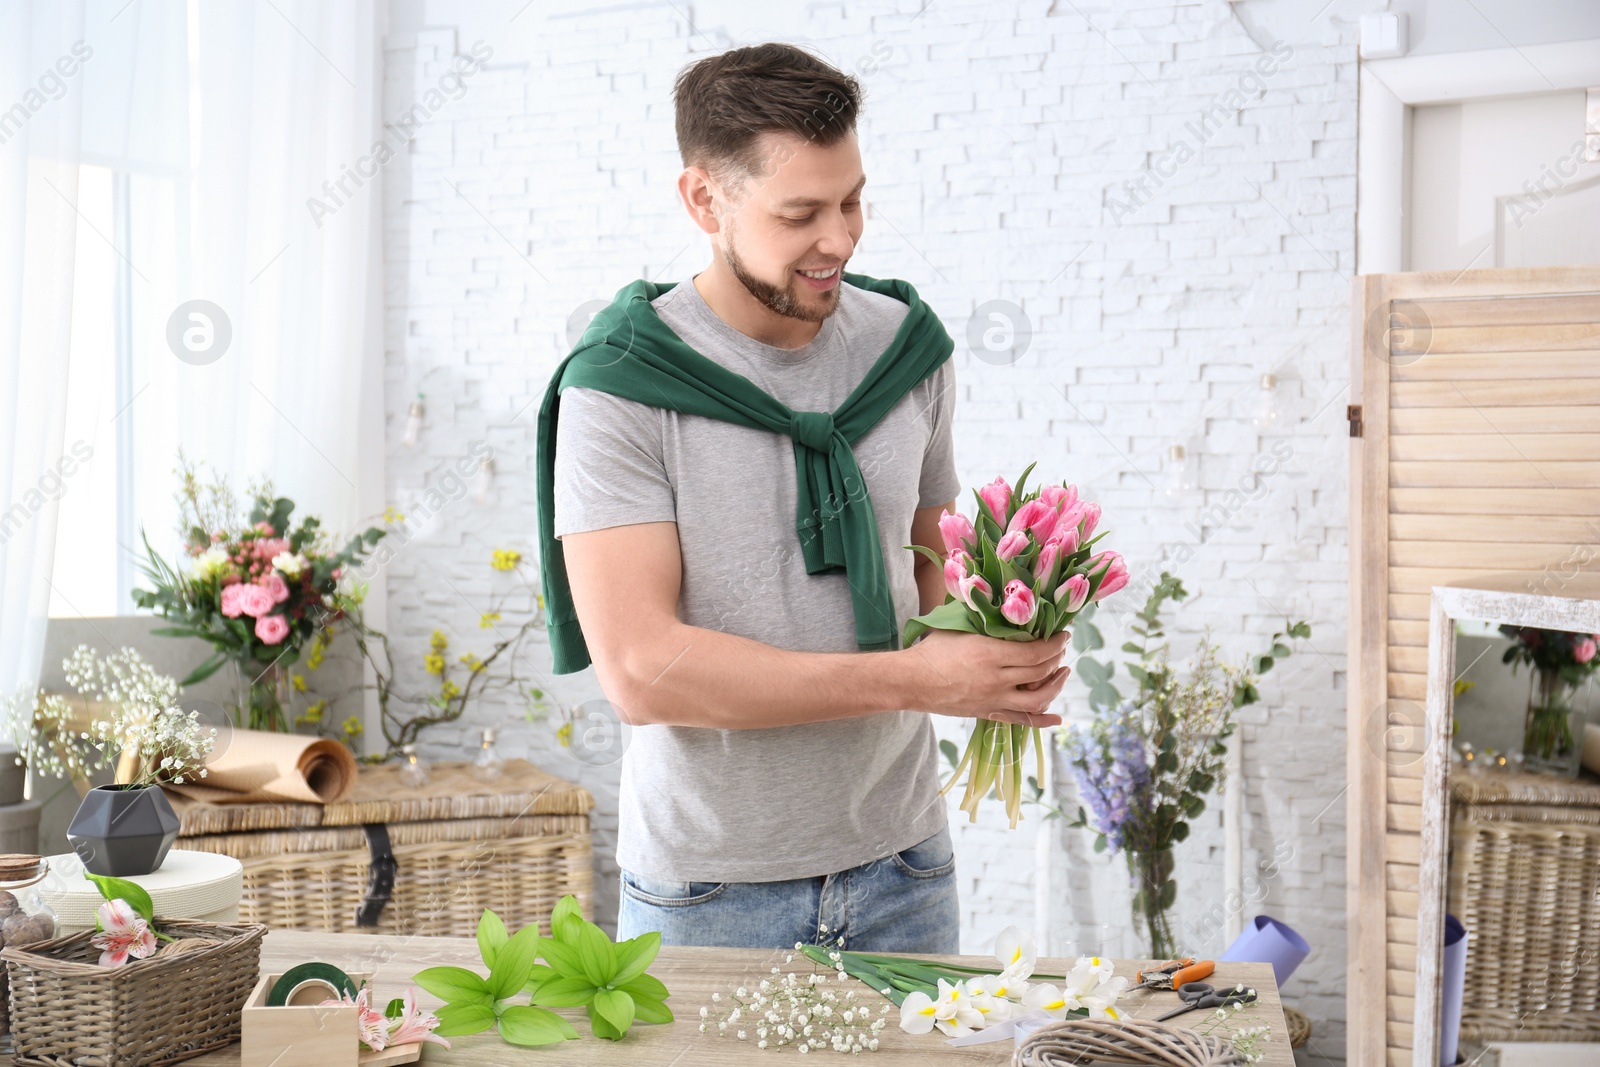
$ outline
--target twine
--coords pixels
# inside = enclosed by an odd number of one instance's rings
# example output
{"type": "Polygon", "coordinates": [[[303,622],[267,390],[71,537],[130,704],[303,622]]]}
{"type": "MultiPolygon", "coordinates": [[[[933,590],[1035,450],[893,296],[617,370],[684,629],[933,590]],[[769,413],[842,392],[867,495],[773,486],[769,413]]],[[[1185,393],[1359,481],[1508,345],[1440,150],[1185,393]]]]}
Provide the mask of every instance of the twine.
{"type": "Polygon", "coordinates": [[[1011,1067],[1059,1067],[1103,1061],[1159,1067],[1239,1067],[1247,1061],[1220,1038],[1203,1036],[1191,1030],[1147,1020],[1068,1019],[1050,1024],[1033,1033],[1015,1050],[1011,1067]]]}

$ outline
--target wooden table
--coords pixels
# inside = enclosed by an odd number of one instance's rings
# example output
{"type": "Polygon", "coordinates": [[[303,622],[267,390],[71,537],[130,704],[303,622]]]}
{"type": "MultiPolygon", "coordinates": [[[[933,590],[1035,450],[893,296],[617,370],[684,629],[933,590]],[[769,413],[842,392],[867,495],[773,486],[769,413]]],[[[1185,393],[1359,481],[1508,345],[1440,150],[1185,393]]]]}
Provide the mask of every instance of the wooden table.
{"type": "MultiPolygon", "coordinates": [[[[698,1067],[703,1064],[786,1063],[794,1058],[794,1049],[757,1051],[753,1041],[699,1033],[699,1007],[709,1004],[712,991],[727,993],[740,984],[753,985],[784,961],[782,951],[666,947],[648,971],[669,986],[676,1022],[664,1025],[636,1024],[620,1044],[594,1038],[582,1010],[562,1010],[580,1032],[579,1040],[529,1049],[507,1044],[493,1031],[451,1039],[452,1050],[425,1044],[422,1064],[498,1067],[511,1063],[573,1067],[624,1062],[641,1067],[698,1067]]],[[[279,971],[309,960],[326,960],[347,971],[371,971],[378,1005],[401,993],[415,972],[434,965],[459,965],[485,973],[473,939],[322,933],[276,930],[265,936],[262,955],[262,970],[279,971]]],[[[968,1048],[948,1048],[939,1034],[913,1036],[899,1029],[897,1008],[891,1010],[876,1053],[863,1053],[863,1062],[884,1067],[923,1067],[931,1063],[1002,1065],[1008,1063],[1014,1046],[1009,1040],[968,1048]]],[[[1258,989],[1259,1002],[1238,1014],[1234,1026],[1263,1022],[1271,1027],[1271,1040],[1264,1046],[1266,1067],[1293,1067],[1294,1061],[1270,964],[1220,963],[1214,982],[1243,982],[1258,989]]],[[[1127,994],[1119,1005],[1126,1016],[1155,1017],[1179,1003],[1173,992],[1127,994]]],[[[185,1061],[198,1067],[237,1067],[240,1061],[238,1045],[185,1061]]],[[[996,965],[990,956],[925,957],[984,967],[996,965]]],[[[1065,974],[1070,960],[1040,959],[1039,972],[1065,974]]],[[[824,1048],[807,1057],[831,1064],[839,1054],[824,1048]]],[[[1116,973],[1132,976],[1140,961],[1118,961],[1116,973]]],[[[879,998],[862,983],[851,983],[869,999],[879,998]]],[[[439,1000],[421,993],[423,1005],[437,1008],[439,1000]]],[[[11,1067],[11,1057],[0,1055],[0,1066],[11,1067]]]]}

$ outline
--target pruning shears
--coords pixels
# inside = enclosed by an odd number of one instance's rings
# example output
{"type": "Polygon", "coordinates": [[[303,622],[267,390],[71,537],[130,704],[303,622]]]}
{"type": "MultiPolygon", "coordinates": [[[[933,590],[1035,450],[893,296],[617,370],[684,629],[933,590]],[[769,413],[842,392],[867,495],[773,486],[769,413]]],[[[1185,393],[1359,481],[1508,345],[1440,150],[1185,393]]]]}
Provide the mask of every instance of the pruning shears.
{"type": "Polygon", "coordinates": [[[1167,990],[1178,990],[1186,983],[1199,981],[1211,975],[1215,966],[1214,961],[1184,958],[1166,961],[1152,968],[1140,970],[1136,975],[1136,983],[1130,991],[1140,989],[1167,990]]]}

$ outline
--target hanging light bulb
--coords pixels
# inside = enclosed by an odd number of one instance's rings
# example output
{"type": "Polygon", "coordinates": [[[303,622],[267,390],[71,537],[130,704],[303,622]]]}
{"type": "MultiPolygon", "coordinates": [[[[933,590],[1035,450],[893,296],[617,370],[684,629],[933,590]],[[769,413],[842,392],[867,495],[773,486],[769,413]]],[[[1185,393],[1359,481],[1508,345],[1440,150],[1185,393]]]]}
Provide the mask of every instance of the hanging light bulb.
{"type": "Polygon", "coordinates": [[[1252,422],[1259,430],[1268,431],[1274,429],[1278,424],[1279,414],[1276,396],[1277,379],[1273,373],[1264,373],[1260,380],[1260,389],[1252,422]]]}
{"type": "Polygon", "coordinates": [[[477,772],[486,778],[498,778],[504,769],[504,762],[496,748],[496,736],[494,728],[485,728],[482,732],[481,744],[473,762],[477,772]]]}
{"type": "Polygon", "coordinates": [[[418,753],[414,744],[408,744],[401,747],[402,760],[399,771],[399,775],[403,783],[410,788],[418,788],[428,780],[430,766],[418,753]]]}
{"type": "Polygon", "coordinates": [[[492,456],[485,456],[481,459],[478,471],[474,477],[473,489],[476,502],[480,504],[486,503],[493,486],[494,478],[494,464],[492,456]]]}
{"type": "Polygon", "coordinates": [[[1196,488],[1197,480],[1194,461],[1183,444],[1174,444],[1169,447],[1164,495],[1170,499],[1181,499],[1187,496],[1196,488]]]}
{"type": "Polygon", "coordinates": [[[419,393],[416,399],[409,404],[407,421],[403,437],[403,442],[406,447],[415,447],[422,425],[425,412],[424,395],[419,393]]]}

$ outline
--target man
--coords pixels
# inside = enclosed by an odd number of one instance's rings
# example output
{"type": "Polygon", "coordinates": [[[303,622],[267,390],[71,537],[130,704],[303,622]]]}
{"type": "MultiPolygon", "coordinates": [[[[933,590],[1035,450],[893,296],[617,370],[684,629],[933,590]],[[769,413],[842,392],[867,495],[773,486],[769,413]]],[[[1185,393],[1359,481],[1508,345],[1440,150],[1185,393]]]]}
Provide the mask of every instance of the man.
{"type": "Polygon", "coordinates": [[[1028,645],[939,630],[907,648],[864,641],[863,634],[897,635],[905,620],[945,601],[941,570],[904,547],[909,541],[943,550],[937,521],[960,491],[950,435],[955,395],[949,336],[905,283],[842,277],[862,233],[863,170],[855,130],[861,90],[855,80],[790,45],[766,44],[707,58],[682,71],[675,86],[676,128],[684,165],[677,189],[692,220],[711,237],[711,265],[644,302],[635,283],[631,314],[607,317],[610,380],[607,390],[554,381],[546,400],[553,446],[553,535],[576,618],[561,624],[588,645],[558,673],[593,662],[602,688],[634,735],[621,769],[617,860],[622,870],[618,938],[659,930],[665,943],[774,948],[843,937],[851,949],[955,953],[959,923],[952,851],[930,712],[1050,726],[1061,720],[1047,710],[1065,682],[1065,635],[1028,645]],[[773,432],[731,410],[722,418],[683,411],[702,402],[676,371],[698,359],[723,388],[758,388],[776,411],[845,414],[855,393],[893,346],[932,368],[847,447],[827,415],[814,428],[773,432]],[[870,552],[843,567],[808,564],[807,533],[797,538],[798,525],[819,540],[874,528],[870,552]],[[854,472],[806,519],[807,471],[831,478],[854,463],[854,472]],[[657,348],[678,351],[657,397],[639,383],[650,368],[636,358],[657,348]],[[885,576],[881,619],[868,593],[875,571],[885,576]]]}

